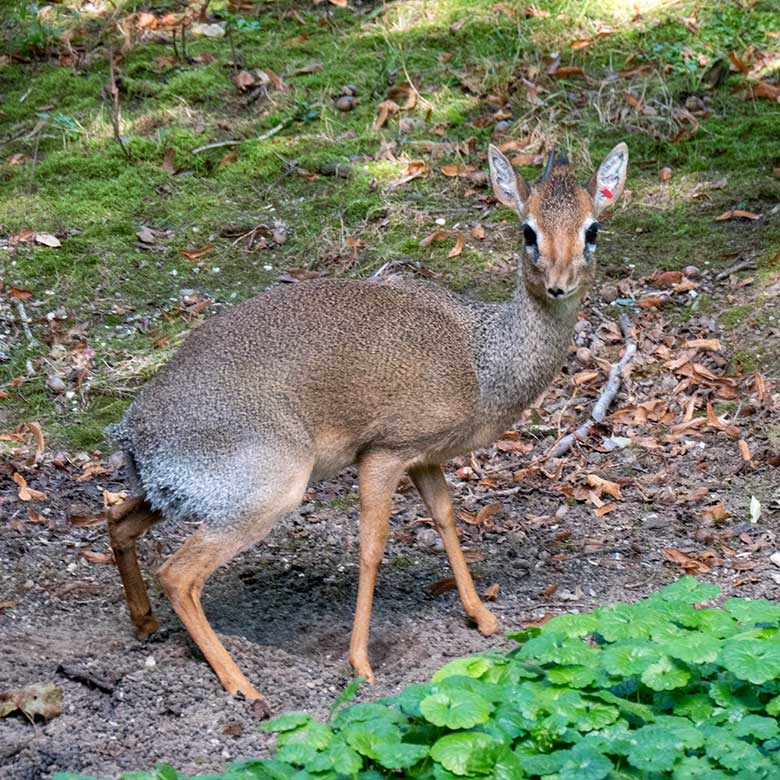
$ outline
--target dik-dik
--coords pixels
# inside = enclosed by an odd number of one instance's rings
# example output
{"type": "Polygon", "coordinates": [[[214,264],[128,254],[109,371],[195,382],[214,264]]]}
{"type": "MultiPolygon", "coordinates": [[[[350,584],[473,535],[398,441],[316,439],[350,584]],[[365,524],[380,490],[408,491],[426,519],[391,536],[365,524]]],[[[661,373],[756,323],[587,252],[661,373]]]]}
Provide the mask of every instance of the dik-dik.
{"type": "Polygon", "coordinates": [[[460,546],[442,463],[453,457],[493,443],[548,384],[564,362],[582,296],[593,280],[599,215],[622,195],[629,153],[622,142],[609,153],[585,188],[579,187],[567,159],[552,154],[540,181],[530,188],[498,149],[489,147],[490,176],[496,197],[521,217],[522,247],[516,290],[510,302],[498,305],[476,304],[433,284],[321,280],[271,289],[202,324],[189,336],[175,357],[143,388],[111,435],[122,447],[136,480],[136,496],[108,510],[109,535],[138,637],[143,638],[158,628],[136,560],[135,540],[157,520],[198,520],[199,528],[159,569],[159,580],[174,609],[228,692],[254,700],[263,698],[234,662],[205,618],[200,601],[201,589],[214,570],[266,536],[278,519],[297,508],[309,484],[356,463],[360,493],[360,575],[349,661],[357,674],[373,680],[368,654],[369,625],[376,575],[385,547],[394,491],[404,473],[408,473],[435,522],[451,564],[465,611],[485,636],[498,630],[497,620],[478,598],[460,546]]]}

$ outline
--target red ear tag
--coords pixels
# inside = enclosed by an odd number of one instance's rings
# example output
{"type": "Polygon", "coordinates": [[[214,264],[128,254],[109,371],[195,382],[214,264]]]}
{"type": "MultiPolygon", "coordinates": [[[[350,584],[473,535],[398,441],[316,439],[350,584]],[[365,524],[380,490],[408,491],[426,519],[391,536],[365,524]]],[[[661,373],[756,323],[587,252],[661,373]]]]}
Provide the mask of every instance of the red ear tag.
{"type": "Polygon", "coordinates": [[[601,191],[604,196],[609,199],[613,199],[613,195],[609,189],[605,188],[604,187],[601,191]]]}

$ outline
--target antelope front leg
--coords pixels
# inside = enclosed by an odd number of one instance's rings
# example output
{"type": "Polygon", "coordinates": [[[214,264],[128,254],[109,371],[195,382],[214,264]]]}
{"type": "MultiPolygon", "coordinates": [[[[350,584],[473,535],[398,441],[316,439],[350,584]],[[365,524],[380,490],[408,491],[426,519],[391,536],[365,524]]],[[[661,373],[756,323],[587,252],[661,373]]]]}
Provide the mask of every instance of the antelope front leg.
{"type": "Polygon", "coordinates": [[[360,494],[360,568],[358,594],[349,658],[356,676],[365,677],[370,683],[374,683],[374,675],[369,662],[368,653],[369,629],[377,572],[383,556],[388,533],[389,516],[392,510],[393,494],[403,472],[403,464],[385,453],[368,453],[358,462],[358,478],[360,494]]]}
{"type": "Polygon", "coordinates": [[[443,472],[439,465],[427,465],[414,468],[409,473],[429,512],[433,518],[438,532],[441,537],[453,571],[461,601],[467,615],[475,621],[480,632],[486,636],[496,633],[499,629],[498,620],[482,603],[476,591],[458,539],[453,508],[449,492],[443,472]]]}

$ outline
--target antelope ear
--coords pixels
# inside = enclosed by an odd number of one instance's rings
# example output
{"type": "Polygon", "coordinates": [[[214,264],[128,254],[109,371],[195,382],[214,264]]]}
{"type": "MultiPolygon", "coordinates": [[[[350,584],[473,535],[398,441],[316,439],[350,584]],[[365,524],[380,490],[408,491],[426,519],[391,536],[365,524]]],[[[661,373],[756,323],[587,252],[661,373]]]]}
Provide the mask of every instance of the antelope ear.
{"type": "Polygon", "coordinates": [[[627,173],[628,155],[628,148],[626,144],[621,142],[609,153],[589,182],[588,191],[593,199],[595,210],[597,215],[617,201],[623,191],[627,173]]]}
{"type": "Polygon", "coordinates": [[[508,159],[498,148],[491,144],[488,150],[488,157],[491,181],[495,195],[502,204],[516,211],[518,215],[522,215],[525,203],[530,193],[528,186],[522,177],[517,175],[508,159]]]}

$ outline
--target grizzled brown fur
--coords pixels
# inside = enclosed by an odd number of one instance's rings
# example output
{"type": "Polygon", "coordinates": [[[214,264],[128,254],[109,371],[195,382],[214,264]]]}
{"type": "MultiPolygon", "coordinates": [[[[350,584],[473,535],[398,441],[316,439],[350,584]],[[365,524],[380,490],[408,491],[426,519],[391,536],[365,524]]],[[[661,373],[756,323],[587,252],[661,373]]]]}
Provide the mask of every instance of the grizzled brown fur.
{"type": "Polygon", "coordinates": [[[549,383],[565,359],[581,298],[593,276],[596,215],[621,194],[628,151],[622,143],[607,157],[594,178],[590,193],[577,185],[567,162],[555,158],[536,189],[518,179],[506,158],[492,146],[489,155],[492,182],[498,199],[516,210],[524,222],[525,245],[513,298],[502,305],[479,304],[431,284],[320,280],[271,289],[208,321],[191,333],[175,357],[139,393],[122,420],[109,431],[128,456],[148,518],[136,501],[110,517],[112,539],[134,622],[143,635],[156,625],[135,558],[135,539],[157,518],[197,520],[201,528],[160,569],[160,581],[178,614],[228,690],[261,698],[221,645],[200,609],[200,591],[212,570],[264,536],[279,517],[297,507],[309,483],[357,462],[361,502],[361,574],[350,659],[357,672],[372,677],[367,655],[368,629],[376,570],[382,558],[394,488],[405,470],[410,474],[442,536],[466,612],[485,634],[497,630],[496,620],[478,599],[458,542],[453,511],[439,464],[451,457],[492,443],[549,383]]]}

